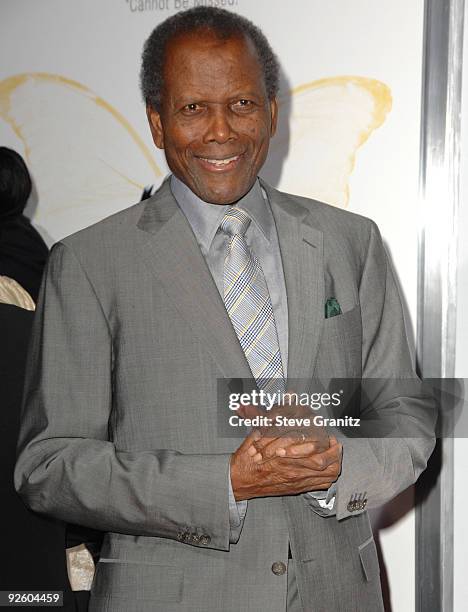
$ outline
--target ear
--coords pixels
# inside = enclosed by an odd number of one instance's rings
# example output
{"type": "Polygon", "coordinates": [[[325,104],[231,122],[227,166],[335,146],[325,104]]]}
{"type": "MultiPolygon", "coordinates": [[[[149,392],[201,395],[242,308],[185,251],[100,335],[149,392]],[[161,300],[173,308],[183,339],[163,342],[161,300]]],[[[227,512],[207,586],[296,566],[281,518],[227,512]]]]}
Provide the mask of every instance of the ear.
{"type": "Polygon", "coordinates": [[[160,115],[151,105],[147,104],[146,108],[146,112],[154,143],[158,149],[164,149],[164,134],[160,115]]]}
{"type": "Polygon", "coordinates": [[[271,124],[271,136],[274,136],[276,132],[277,127],[278,113],[278,106],[276,97],[274,97],[274,98],[270,100],[270,104],[271,124]]]}

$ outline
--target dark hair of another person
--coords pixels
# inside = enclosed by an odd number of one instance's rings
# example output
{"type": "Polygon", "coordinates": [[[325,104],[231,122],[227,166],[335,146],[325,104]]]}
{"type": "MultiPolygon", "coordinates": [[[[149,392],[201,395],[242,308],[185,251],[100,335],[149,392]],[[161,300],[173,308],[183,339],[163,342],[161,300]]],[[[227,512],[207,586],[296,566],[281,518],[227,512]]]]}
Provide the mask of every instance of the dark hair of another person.
{"type": "Polygon", "coordinates": [[[0,219],[10,218],[22,214],[32,190],[32,184],[29,172],[23,159],[20,155],[13,150],[6,147],[0,147],[0,219]]]}
{"type": "Polygon", "coordinates": [[[253,44],[257,52],[260,63],[262,67],[267,93],[270,100],[276,96],[279,85],[279,63],[267,39],[260,29],[247,19],[235,13],[222,9],[210,7],[198,7],[174,14],[156,27],[145,42],[142,55],[142,62],[140,74],[140,85],[143,98],[146,104],[160,112],[164,86],[163,71],[165,60],[165,53],[168,42],[180,35],[201,31],[207,31],[214,34],[222,40],[238,37],[247,37],[253,44]]]}
{"type": "Polygon", "coordinates": [[[32,182],[29,172],[21,155],[6,147],[0,147],[0,275],[7,276],[15,280],[30,294],[35,302],[37,299],[43,270],[48,254],[48,248],[41,236],[24,214],[24,210],[32,190],[32,182]]]}

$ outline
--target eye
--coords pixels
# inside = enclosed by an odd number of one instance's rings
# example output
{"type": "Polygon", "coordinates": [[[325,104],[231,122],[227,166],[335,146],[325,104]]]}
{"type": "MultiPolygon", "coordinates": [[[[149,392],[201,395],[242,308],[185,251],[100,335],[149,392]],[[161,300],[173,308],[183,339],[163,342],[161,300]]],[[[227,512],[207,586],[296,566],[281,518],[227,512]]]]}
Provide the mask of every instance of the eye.
{"type": "Polygon", "coordinates": [[[249,111],[254,109],[255,103],[252,101],[248,99],[238,99],[232,106],[233,108],[238,111],[249,111]]]}
{"type": "Polygon", "coordinates": [[[200,104],[196,103],[188,103],[190,104],[186,104],[182,109],[182,113],[183,112],[187,114],[193,114],[198,112],[202,110],[202,106],[200,104]]]}

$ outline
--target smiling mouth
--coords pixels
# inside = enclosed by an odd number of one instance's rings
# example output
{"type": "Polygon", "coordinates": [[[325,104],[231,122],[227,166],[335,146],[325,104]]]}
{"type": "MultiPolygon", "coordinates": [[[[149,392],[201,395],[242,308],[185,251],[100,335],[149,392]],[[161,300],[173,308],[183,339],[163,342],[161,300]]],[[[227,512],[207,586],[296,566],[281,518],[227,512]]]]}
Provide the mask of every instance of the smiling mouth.
{"type": "Polygon", "coordinates": [[[210,158],[198,157],[199,160],[205,165],[214,169],[225,169],[233,167],[240,160],[241,154],[221,159],[214,158],[210,158]]]}

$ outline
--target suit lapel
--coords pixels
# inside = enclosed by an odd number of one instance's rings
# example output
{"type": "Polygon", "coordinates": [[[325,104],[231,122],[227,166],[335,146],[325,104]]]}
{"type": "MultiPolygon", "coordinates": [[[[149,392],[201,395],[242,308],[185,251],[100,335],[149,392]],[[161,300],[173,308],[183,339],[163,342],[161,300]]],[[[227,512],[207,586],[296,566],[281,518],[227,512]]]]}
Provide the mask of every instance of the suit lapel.
{"type": "Polygon", "coordinates": [[[212,356],[226,377],[252,378],[251,372],[217,288],[187,220],[179,208],[171,192],[169,182],[165,181],[155,195],[147,201],[143,213],[138,222],[138,227],[146,233],[146,239],[141,248],[144,259],[172,301],[177,310],[190,326],[192,330],[212,356]]]}
{"type": "Polygon", "coordinates": [[[323,233],[312,225],[310,210],[302,206],[293,198],[273,189],[262,181],[262,185],[267,193],[276,224],[280,246],[286,286],[288,307],[288,379],[302,378],[310,380],[313,375],[324,317],[323,233]]]}
{"type": "MultiPolygon", "coordinates": [[[[157,193],[147,201],[137,226],[148,235],[142,246],[142,253],[146,262],[173,302],[180,315],[187,321],[196,335],[214,358],[226,377],[251,378],[251,372],[217,288],[189,225],[173,198],[168,181],[165,181],[157,193]]],[[[272,188],[262,181],[262,186],[266,190],[275,220],[281,252],[286,286],[288,307],[288,378],[311,378],[314,370],[324,316],[323,234],[311,224],[310,211],[294,199],[272,188]]]]}

